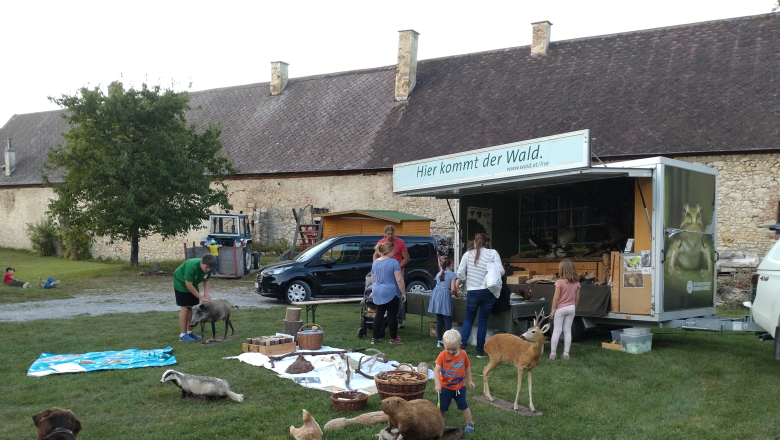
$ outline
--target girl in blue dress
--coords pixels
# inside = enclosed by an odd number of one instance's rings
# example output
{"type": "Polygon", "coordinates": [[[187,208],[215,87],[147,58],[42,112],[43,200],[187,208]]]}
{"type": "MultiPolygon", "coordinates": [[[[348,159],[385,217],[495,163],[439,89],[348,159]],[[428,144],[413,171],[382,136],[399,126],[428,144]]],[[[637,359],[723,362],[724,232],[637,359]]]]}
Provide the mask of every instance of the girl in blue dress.
{"type": "Polygon", "coordinates": [[[442,347],[442,339],[444,332],[452,329],[452,293],[458,291],[457,280],[457,275],[452,271],[453,263],[450,257],[445,256],[440,258],[439,262],[441,270],[436,277],[436,285],[432,293],[428,311],[430,313],[435,313],[437,317],[437,332],[438,342],[437,347],[442,347]]]}

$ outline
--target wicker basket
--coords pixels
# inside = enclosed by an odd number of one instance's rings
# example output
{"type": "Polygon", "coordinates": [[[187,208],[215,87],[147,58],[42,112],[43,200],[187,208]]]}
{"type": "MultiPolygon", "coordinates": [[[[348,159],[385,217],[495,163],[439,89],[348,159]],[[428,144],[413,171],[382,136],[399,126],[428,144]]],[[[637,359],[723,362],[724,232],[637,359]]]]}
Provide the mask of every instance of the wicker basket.
{"type": "Polygon", "coordinates": [[[317,325],[320,329],[316,331],[309,330],[305,330],[305,327],[315,325],[313,324],[307,324],[302,326],[297,335],[298,346],[300,350],[318,350],[322,348],[323,344],[324,331],[321,328],[321,326],[317,325]]]}
{"type": "Polygon", "coordinates": [[[346,392],[341,392],[331,395],[332,404],[334,409],[342,413],[364,410],[367,406],[368,395],[358,391],[344,391],[346,392]]]}
{"type": "Polygon", "coordinates": [[[391,397],[396,396],[408,401],[423,398],[428,380],[427,374],[413,371],[397,370],[377,373],[374,377],[377,390],[381,400],[391,397]],[[409,379],[402,382],[395,380],[388,380],[398,375],[406,375],[409,379]]]}

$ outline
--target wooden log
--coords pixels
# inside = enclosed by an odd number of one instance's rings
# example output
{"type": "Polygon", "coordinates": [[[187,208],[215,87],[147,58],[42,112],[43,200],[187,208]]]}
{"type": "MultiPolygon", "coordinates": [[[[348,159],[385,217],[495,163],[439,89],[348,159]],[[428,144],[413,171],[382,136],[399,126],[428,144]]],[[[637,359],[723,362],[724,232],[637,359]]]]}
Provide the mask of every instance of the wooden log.
{"type": "Polygon", "coordinates": [[[359,424],[366,425],[378,423],[388,423],[388,415],[381,411],[366,413],[356,417],[348,419],[344,418],[339,418],[331,420],[324,425],[323,430],[343,429],[346,426],[353,424],[359,424]]]}
{"type": "Polygon", "coordinates": [[[297,334],[302,326],[304,321],[296,320],[283,320],[283,333],[291,335],[295,338],[297,342],[297,334]]]}
{"type": "Polygon", "coordinates": [[[286,310],[286,314],[285,321],[299,321],[301,316],[301,308],[287,308],[286,310]]]}

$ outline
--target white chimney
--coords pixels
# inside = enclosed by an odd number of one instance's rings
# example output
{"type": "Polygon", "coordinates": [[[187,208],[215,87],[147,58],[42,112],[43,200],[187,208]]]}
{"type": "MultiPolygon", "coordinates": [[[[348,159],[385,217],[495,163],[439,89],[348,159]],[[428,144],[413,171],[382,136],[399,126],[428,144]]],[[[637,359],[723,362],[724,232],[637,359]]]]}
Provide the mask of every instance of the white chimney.
{"type": "Polygon", "coordinates": [[[531,51],[531,55],[538,54],[546,54],[547,52],[550,41],[550,36],[552,23],[548,21],[544,21],[540,22],[532,23],[533,27],[531,51]]]}
{"type": "Polygon", "coordinates": [[[11,138],[7,138],[7,144],[6,148],[4,152],[5,160],[5,166],[4,168],[6,176],[9,176],[14,172],[15,168],[15,153],[11,146],[11,138]]]}
{"type": "Polygon", "coordinates": [[[281,95],[288,82],[288,63],[278,61],[276,62],[272,62],[272,68],[270,88],[270,95],[275,96],[281,95]]]}
{"type": "Polygon", "coordinates": [[[400,101],[407,100],[416,83],[416,74],[418,39],[419,33],[413,30],[399,31],[398,59],[396,72],[395,93],[395,100],[400,101]]]}

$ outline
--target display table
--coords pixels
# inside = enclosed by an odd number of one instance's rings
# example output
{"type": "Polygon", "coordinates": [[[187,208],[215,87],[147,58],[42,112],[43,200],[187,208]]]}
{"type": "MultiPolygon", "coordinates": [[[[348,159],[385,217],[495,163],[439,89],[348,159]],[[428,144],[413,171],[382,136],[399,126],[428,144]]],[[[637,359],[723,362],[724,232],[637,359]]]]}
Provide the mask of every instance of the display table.
{"type": "MultiPolygon", "coordinates": [[[[580,291],[580,300],[575,312],[575,316],[588,317],[600,317],[610,313],[611,295],[611,287],[604,285],[582,284],[580,291]]],[[[539,299],[543,298],[551,303],[554,297],[555,291],[555,284],[548,284],[536,283],[534,284],[523,284],[509,285],[510,289],[514,295],[524,296],[525,292],[531,289],[531,298],[535,299],[539,299]]]]}
{"type": "MultiPolygon", "coordinates": [[[[552,297],[547,301],[536,300],[531,302],[515,301],[510,301],[510,308],[502,311],[497,315],[490,314],[487,327],[491,329],[518,335],[527,330],[527,321],[534,318],[535,314],[542,311],[546,314],[550,314],[551,301],[552,297]]],[[[406,310],[407,314],[421,315],[421,332],[424,317],[436,318],[437,315],[427,312],[431,298],[430,293],[412,293],[407,293],[406,310]]],[[[453,298],[453,323],[463,324],[466,314],[466,298],[453,298]]]]}

